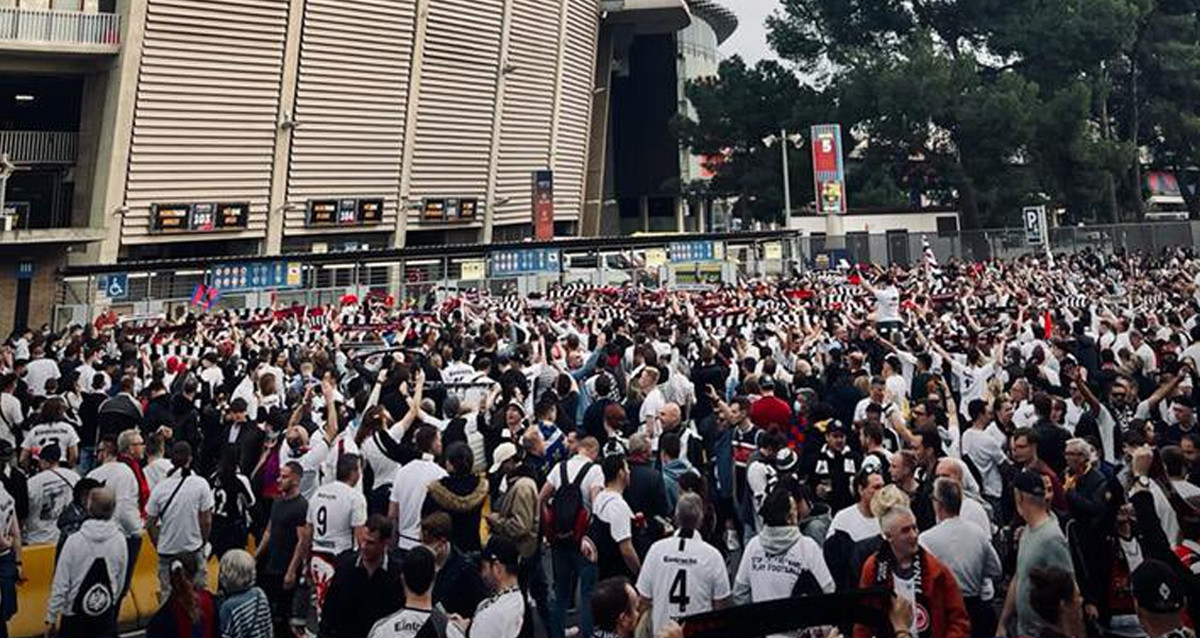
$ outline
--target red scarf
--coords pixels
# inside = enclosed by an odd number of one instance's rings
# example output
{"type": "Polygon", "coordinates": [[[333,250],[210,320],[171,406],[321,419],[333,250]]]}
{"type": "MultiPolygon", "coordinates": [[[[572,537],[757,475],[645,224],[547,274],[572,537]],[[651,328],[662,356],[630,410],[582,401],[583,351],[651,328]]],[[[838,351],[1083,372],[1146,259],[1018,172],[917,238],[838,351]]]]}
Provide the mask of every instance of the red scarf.
{"type": "Polygon", "coordinates": [[[138,483],[138,496],[139,512],[144,520],[146,516],[146,507],[150,494],[150,488],[139,461],[132,457],[126,454],[118,454],[118,460],[126,465],[133,471],[138,483]]]}

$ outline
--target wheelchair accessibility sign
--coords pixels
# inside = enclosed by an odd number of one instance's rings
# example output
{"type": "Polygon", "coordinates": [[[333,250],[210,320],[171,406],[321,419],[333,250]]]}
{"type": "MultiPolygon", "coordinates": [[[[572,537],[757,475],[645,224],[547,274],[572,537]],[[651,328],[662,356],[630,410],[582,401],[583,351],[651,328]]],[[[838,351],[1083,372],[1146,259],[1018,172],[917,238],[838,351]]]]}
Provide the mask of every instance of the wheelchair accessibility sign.
{"type": "Polygon", "coordinates": [[[126,298],[128,294],[128,288],[129,278],[127,273],[116,273],[118,274],[102,275],[100,278],[99,287],[106,297],[113,300],[126,298]]]}

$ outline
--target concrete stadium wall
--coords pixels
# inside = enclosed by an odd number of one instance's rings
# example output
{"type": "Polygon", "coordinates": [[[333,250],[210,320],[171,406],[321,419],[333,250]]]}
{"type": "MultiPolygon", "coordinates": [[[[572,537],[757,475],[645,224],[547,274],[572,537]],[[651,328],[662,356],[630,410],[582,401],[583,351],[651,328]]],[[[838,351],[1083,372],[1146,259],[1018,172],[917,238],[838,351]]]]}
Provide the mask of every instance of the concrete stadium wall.
{"type": "Polygon", "coordinates": [[[117,125],[112,159],[129,154],[111,200],[125,209],[111,221],[121,229],[109,235],[104,261],[114,258],[119,247],[172,242],[259,240],[267,253],[279,253],[285,237],[369,232],[394,233],[394,243],[402,245],[406,231],[453,228],[421,220],[419,206],[424,198],[478,198],[477,229],[490,213],[497,225],[530,223],[532,171],[549,168],[555,171],[556,221],[577,221],[581,205],[599,21],[598,0],[213,0],[132,0],[125,56],[137,56],[125,80],[133,106],[124,127],[117,125]],[[150,229],[153,203],[250,202],[249,224],[245,230],[156,234],[150,229]],[[380,225],[310,229],[305,224],[309,199],[383,198],[385,215],[380,225]]]}

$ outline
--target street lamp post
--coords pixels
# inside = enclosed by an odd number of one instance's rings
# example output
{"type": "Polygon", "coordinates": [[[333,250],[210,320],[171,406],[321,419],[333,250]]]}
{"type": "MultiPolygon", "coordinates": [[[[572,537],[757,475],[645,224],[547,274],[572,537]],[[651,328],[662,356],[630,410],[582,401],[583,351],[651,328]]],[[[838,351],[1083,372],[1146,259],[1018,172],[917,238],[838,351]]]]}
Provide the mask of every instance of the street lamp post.
{"type": "Polygon", "coordinates": [[[770,148],[774,143],[779,142],[782,156],[782,162],[785,216],[784,223],[786,227],[791,214],[791,201],[790,186],[789,163],[787,153],[787,142],[791,142],[797,149],[803,145],[803,136],[799,133],[790,134],[782,127],[778,134],[771,134],[761,139],[765,147],[770,148]]]}

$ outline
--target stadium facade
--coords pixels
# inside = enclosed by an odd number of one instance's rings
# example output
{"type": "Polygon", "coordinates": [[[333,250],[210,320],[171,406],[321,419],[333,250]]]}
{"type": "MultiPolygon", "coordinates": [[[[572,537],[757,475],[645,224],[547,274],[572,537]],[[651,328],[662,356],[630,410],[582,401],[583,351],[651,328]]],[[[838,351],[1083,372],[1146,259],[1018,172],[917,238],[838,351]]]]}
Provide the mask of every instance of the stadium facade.
{"type": "Polygon", "coordinates": [[[669,136],[669,119],[685,107],[681,83],[716,67],[716,45],[737,26],[732,14],[711,0],[0,0],[0,149],[13,163],[0,223],[0,329],[23,317],[37,323],[49,313],[57,266],[147,258],[264,255],[424,244],[489,242],[529,237],[534,197],[552,202],[555,235],[593,234],[628,227],[616,221],[632,206],[655,217],[642,229],[660,229],[659,210],[680,211],[679,187],[663,189],[661,182],[694,172],[695,164],[669,136]],[[639,164],[666,158],[666,166],[632,180],[639,164]]]}

